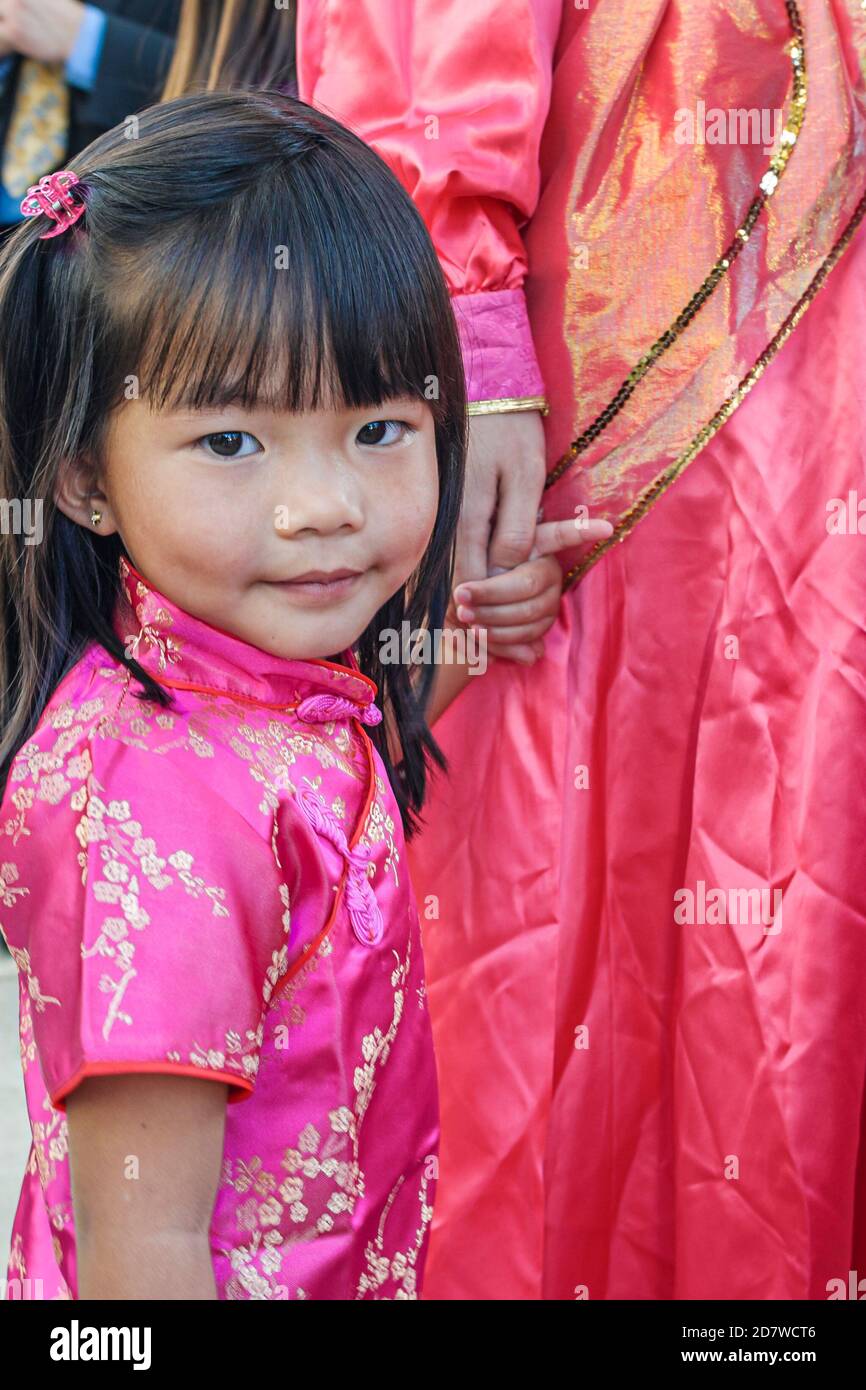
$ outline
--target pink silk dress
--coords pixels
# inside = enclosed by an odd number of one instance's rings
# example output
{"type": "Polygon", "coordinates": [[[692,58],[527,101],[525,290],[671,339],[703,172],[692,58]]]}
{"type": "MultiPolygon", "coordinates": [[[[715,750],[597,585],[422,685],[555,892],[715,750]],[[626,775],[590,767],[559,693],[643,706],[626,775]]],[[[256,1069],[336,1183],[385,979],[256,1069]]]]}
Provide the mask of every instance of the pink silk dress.
{"type": "Polygon", "coordinates": [[[363,728],[379,719],[375,686],[352,665],[276,658],[179,610],[122,560],[124,589],[115,624],[129,651],[174,696],[171,710],[135,698],[128,671],[94,644],[64,679],[14,763],[0,814],[1,928],[20,972],[21,1055],[33,1140],[12,1235],[8,1296],[77,1298],[75,1232],[67,1141],[65,1099],[84,1077],[152,1071],[210,1078],[229,1086],[224,1152],[210,1235],[214,1276],[219,1299],[415,1299],[421,1286],[436,1177],[438,1128],[436,1081],[417,912],[407,874],[399,812],[380,759],[363,728]]]}
{"type": "MultiPolygon", "coordinates": [[[[568,590],[544,657],[533,669],[500,662],[471,682],[434,729],[451,763],[410,852],[423,929],[443,1113],[440,1179],[424,1297],[458,1299],[820,1299],[866,1270],[866,228],[861,227],[790,337],[738,408],[635,529],[568,590]],[[767,922],[705,913],[692,923],[676,917],[677,895],[770,893],[784,910],[767,922]]],[[[308,5],[309,52],[326,52],[306,90],[381,150],[426,216],[452,289],[466,303],[481,336],[466,356],[473,400],[517,395],[513,376],[529,360],[525,335],[496,331],[500,292],[524,307],[550,415],[545,436],[551,469],[699,287],[741,223],[769,162],[762,142],[676,141],[678,112],[772,116],[769,145],[777,150],[792,95],[791,32],[782,0],[556,0],[308,5]]],[[[616,522],[735,389],[780,328],[866,193],[866,16],[858,0],[801,0],[809,88],[805,122],[784,176],[730,272],[608,429],[543,499],[548,519],[582,504],[616,522]]]]}

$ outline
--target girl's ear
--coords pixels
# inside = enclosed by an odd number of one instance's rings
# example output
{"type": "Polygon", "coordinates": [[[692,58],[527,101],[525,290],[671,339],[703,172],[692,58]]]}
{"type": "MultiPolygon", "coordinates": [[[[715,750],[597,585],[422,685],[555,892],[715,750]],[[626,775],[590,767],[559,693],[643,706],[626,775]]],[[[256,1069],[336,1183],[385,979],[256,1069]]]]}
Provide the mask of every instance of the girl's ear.
{"type": "Polygon", "coordinates": [[[55,501],[58,509],[74,522],[100,535],[106,536],[117,532],[118,526],[107,498],[99,486],[93,468],[86,462],[77,460],[65,464],[60,470],[55,490],[55,501]]]}

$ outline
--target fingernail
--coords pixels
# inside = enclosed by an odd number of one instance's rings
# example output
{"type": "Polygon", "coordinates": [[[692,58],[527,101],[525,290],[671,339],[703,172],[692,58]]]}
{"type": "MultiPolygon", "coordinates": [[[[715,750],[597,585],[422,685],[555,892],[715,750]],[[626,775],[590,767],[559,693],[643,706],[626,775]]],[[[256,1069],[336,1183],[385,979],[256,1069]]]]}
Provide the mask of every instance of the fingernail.
{"type": "Polygon", "coordinates": [[[470,587],[466,585],[459,585],[454,591],[454,598],[458,603],[471,601],[472,593],[470,587]]]}
{"type": "Polygon", "coordinates": [[[458,604],[457,611],[457,616],[459,621],[467,623],[472,623],[476,617],[473,609],[458,604]]]}

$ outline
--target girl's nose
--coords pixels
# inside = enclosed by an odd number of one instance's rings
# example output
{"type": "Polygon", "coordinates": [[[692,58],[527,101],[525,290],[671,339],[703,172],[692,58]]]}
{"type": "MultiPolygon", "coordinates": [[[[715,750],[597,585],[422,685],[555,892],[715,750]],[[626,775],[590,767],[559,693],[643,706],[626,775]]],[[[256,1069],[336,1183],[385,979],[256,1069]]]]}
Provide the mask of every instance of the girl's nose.
{"type": "Polygon", "coordinates": [[[364,514],[360,492],[355,482],[341,470],[322,466],[304,471],[306,476],[302,477],[295,473],[289,486],[285,486],[274,507],[274,525],[279,535],[294,536],[304,532],[328,534],[347,528],[358,530],[363,524],[364,514]]]}

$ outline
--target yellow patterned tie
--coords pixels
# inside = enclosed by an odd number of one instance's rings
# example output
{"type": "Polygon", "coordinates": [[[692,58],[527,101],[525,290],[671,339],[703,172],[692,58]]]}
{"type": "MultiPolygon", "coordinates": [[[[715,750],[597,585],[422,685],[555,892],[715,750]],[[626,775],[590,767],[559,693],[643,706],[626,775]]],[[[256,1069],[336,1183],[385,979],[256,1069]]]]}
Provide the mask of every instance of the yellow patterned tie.
{"type": "Polygon", "coordinates": [[[36,183],[40,177],[59,168],[66,154],[69,125],[69,94],[63,66],[25,59],[21,62],[14,106],[7,129],[2,169],[2,182],[9,196],[22,199],[29,186],[36,183]]]}

